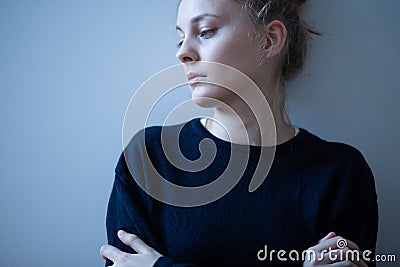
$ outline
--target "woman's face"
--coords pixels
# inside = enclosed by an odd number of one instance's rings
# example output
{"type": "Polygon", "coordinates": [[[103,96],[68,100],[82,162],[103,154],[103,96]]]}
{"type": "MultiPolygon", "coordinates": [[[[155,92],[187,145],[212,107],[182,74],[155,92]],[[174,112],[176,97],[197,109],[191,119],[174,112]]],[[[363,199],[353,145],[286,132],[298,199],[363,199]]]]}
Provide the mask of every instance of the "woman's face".
{"type": "MultiPolygon", "coordinates": [[[[258,39],[255,38],[255,31],[247,20],[245,13],[242,11],[241,6],[232,0],[182,0],[179,8],[177,20],[177,31],[179,38],[179,49],[176,56],[182,63],[193,63],[197,61],[208,61],[226,64],[239,70],[248,76],[258,85],[266,77],[265,66],[260,65],[260,47],[258,39]]],[[[220,100],[229,105],[229,102],[234,99],[234,95],[228,90],[218,86],[204,83],[195,83],[194,81],[199,81],[206,80],[207,73],[198,73],[206,77],[199,77],[189,82],[192,92],[192,97],[208,97],[220,100]]]]}

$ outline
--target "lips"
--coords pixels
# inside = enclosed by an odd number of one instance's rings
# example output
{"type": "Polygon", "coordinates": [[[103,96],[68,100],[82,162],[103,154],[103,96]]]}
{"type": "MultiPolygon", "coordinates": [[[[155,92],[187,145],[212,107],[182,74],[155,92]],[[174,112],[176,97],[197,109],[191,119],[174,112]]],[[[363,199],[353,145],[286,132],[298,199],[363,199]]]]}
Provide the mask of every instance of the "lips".
{"type": "Polygon", "coordinates": [[[187,74],[187,79],[190,85],[192,85],[196,83],[202,82],[202,81],[204,82],[206,77],[207,76],[191,72],[187,74]]]}

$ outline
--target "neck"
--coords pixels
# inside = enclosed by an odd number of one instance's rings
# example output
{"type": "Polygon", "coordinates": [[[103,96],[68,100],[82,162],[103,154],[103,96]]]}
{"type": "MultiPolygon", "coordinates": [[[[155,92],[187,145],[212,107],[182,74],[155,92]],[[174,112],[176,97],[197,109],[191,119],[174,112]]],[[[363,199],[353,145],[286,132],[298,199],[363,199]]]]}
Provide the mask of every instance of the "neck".
{"type": "MultiPolygon", "coordinates": [[[[258,112],[256,108],[251,109],[246,106],[248,105],[240,104],[233,105],[229,104],[232,109],[220,108],[215,108],[214,114],[207,123],[203,122],[204,125],[209,132],[220,139],[237,144],[243,144],[259,146],[262,144],[261,137],[263,129],[260,129],[259,124],[253,112],[258,112]]],[[[276,133],[276,144],[279,145],[293,138],[295,134],[294,129],[291,125],[285,122],[280,103],[276,105],[272,104],[270,107],[274,117],[276,133]]],[[[266,112],[262,110],[259,112],[266,112]]]]}

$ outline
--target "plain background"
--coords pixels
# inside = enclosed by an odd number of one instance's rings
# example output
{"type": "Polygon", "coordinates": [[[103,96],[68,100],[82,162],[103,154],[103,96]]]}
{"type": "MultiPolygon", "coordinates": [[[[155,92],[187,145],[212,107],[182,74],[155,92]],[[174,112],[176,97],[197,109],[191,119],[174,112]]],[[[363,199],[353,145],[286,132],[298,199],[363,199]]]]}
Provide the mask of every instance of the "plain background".
{"type": "MultiPolygon", "coordinates": [[[[37,0],[33,1],[13,0],[0,0],[0,158],[0,251],[2,267],[42,266],[104,266],[99,254],[99,247],[106,242],[105,227],[105,211],[112,184],[115,164],[122,149],[121,129],[125,110],[134,91],[150,76],[167,67],[179,63],[175,57],[177,39],[175,25],[177,1],[89,0],[37,0]]],[[[288,86],[288,108],[292,122],[327,140],[344,142],[353,145],[363,153],[374,173],[379,197],[380,219],[378,245],[378,253],[395,253],[400,258],[399,239],[399,144],[400,60],[398,46],[400,42],[399,25],[400,2],[396,0],[312,0],[308,5],[306,13],[324,37],[312,37],[310,56],[303,74],[288,86]]],[[[164,120],[163,107],[154,116],[159,122],[164,120]]],[[[184,90],[177,98],[183,100],[190,95],[184,90]]],[[[385,262],[379,266],[396,266],[385,262]]]]}

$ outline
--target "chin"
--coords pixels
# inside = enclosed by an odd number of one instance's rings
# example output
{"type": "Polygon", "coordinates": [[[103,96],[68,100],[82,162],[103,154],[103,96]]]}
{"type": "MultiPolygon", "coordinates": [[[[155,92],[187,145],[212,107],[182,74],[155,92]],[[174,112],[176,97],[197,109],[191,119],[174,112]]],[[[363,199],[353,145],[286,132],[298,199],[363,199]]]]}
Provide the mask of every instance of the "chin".
{"type": "Polygon", "coordinates": [[[192,98],[195,104],[200,107],[203,108],[214,108],[216,107],[216,103],[212,99],[198,98],[192,98]]]}
{"type": "Polygon", "coordinates": [[[191,87],[190,86],[192,94],[192,99],[196,105],[197,105],[203,108],[214,108],[225,104],[221,103],[222,102],[226,102],[228,96],[226,90],[218,86],[208,85],[203,85],[199,84],[191,87]]]}

